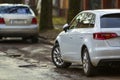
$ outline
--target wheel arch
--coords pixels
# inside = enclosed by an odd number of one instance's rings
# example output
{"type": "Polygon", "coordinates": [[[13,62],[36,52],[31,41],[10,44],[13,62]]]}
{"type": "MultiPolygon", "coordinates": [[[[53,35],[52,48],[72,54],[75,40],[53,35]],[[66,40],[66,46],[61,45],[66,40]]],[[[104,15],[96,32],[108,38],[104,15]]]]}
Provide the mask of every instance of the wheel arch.
{"type": "Polygon", "coordinates": [[[81,52],[82,54],[81,53],[82,59],[83,64],[82,62],[84,72],[86,76],[93,76],[95,73],[95,68],[91,62],[91,60],[89,54],[88,49],[86,45],[83,45],[82,48],[81,52]],[[85,57],[84,53],[85,54],[87,55],[85,57]],[[85,53],[84,52],[85,50],[85,53]],[[84,56],[84,57],[83,58],[83,56],[84,56]]]}
{"type": "MultiPolygon", "coordinates": [[[[59,41],[57,40],[55,40],[55,44],[52,50],[52,55],[51,53],[53,63],[54,63],[57,68],[68,68],[72,63],[64,61],[62,58],[61,56],[61,60],[63,60],[63,64],[61,65],[57,64],[53,56],[54,54],[54,49],[57,47],[61,47],[59,45],[59,41]]],[[[60,50],[60,49],[59,48],[59,50],[60,50]]],[[[59,53],[60,55],[60,52],[59,53]]],[[[61,55],[62,57],[62,54],[61,55]]],[[[60,58],[59,57],[59,59],[60,59],[60,58]]]]}
{"type": "Polygon", "coordinates": [[[90,60],[91,65],[93,66],[93,64],[91,58],[91,54],[89,50],[90,46],[88,46],[84,44],[81,48],[81,61],[83,61],[83,51],[86,47],[88,51],[88,55],[90,60]]]}
{"type": "Polygon", "coordinates": [[[85,40],[84,38],[83,43],[81,47],[81,58],[82,60],[83,53],[83,49],[86,48],[87,48],[87,49],[89,53],[90,61],[93,55],[94,50],[94,46],[93,41],[89,38],[86,39],[85,40]]]}
{"type": "Polygon", "coordinates": [[[57,43],[60,47],[61,49],[61,37],[59,36],[58,35],[55,41],[55,45],[57,43]]]}
{"type": "Polygon", "coordinates": [[[56,39],[55,44],[59,44],[58,39],[57,41],[56,39]]]}
{"type": "Polygon", "coordinates": [[[83,61],[83,50],[88,47],[84,44],[83,45],[81,48],[81,61],[83,61]]]}

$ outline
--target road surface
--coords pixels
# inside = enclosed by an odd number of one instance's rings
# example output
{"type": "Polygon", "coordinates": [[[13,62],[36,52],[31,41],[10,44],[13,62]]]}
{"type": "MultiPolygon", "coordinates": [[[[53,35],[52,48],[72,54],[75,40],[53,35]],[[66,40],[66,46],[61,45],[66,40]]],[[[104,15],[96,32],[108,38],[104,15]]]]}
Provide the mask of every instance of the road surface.
{"type": "Polygon", "coordinates": [[[0,80],[120,80],[120,70],[115,70],[111,69],[105,70],[107,69],[101,70],[100,70],[98,74],[96,76],[89,78],[85,76],[81,67],[75,64],[70,67],[71,68],[65,69],[58,69],[52,64],[51,59],[51,54],[52,45],[49,44],[45,41],[40,39],[39,43],[35,44],[33,44],[28,41],[24,41],[17,39],[8,39],[6,40],[1,40],[0,43],[0,80]]]}

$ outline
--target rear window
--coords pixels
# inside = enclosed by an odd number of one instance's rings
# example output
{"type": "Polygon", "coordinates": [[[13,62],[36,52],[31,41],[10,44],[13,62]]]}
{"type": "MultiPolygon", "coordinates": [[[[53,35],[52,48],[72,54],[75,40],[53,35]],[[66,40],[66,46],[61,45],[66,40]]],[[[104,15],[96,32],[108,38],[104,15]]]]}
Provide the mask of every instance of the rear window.
{"type": "Polygon", "coordinates": [[[120,13],[116,13],[118,14],[110,14],[104,15],[102,16],[100,21],[102,22],[100,23],[102,28],[120,28],[120,13]]]}
{"type": "Polygon", "coordinates": [[[0,14],[31,14],[30,9],[28,7],[22,6],[0,6],[0,14]]]}

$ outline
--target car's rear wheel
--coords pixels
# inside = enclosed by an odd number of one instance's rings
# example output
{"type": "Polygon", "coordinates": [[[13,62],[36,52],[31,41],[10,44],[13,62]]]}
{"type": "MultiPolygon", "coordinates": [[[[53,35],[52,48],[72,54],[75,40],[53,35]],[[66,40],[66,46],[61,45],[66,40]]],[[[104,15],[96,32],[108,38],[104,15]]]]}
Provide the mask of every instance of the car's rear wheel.
{"type": "Polygon", "coordinates": [[[90,60],[89,53],[87,49],[88,48],[84,48],[83,53],[83,57],[82,55],[83,59],[83,69],[86,76],[91,76],[95,75],[95,68],[92,64],[90,60]]]}
{"type": "Polygon", "coordinates": [[[3,37],[0,37],[1,40],[3,37]]]}
{"type": "Polygon", "coordinates": [[[37,43],[39,41],[38,37],[32,37],[31,40],[32,43],[37,43]]]}
{"type": "Polygon", "coordinates": [[[71,63],[63,61],[61,57],[61,54],[59,44],[56,43],[53,48],[52,51],[52,60],[56,67],[59,68],[68,68],[71,64],[71,63]]]}
{"type": "Polygon", "coordinates": [[[22,40],[25,41],[29,38],[23,37],[22,36],[22,40]]]}

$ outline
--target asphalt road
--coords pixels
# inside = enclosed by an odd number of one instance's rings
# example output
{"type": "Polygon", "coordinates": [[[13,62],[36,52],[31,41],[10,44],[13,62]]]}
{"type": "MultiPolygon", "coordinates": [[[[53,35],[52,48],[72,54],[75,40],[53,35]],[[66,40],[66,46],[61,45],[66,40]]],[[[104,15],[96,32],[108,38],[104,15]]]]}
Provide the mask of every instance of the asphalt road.
{"type": "Polygon", "coordinates": [[[52,45],[48,42],[46,40],[40,39],[39,43],[35,44],[33,44],[28,41],[23,41],[19,39],[5,39],[0,41],[0,76],[0,80],[120,80],[120,70],[116,69],[104,69],[98,70],[98,72],[96,76],[92,77],[89,78],[85,76],[82,70],[81,66],[75,64],[70,67],[71,68],[65,69],[58,69],[52,64],[51,59],[50,52],[51,54],[52,45]]]}

